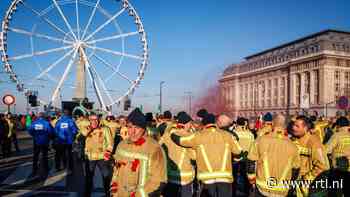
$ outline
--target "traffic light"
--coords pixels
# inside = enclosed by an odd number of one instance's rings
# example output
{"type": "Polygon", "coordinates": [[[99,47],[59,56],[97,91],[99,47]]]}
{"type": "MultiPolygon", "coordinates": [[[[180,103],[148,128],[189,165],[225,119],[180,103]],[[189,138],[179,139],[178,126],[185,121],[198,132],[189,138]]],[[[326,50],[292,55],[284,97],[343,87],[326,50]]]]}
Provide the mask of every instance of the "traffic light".
{"type": "Polygon", "coordinates": [[[29,95],[28,97],[28,101],[31,106],[34,107],[38,106],[37,97],[36,95],[29,95]]]}
{"type": "Polygon", "coordinates": [[[131,106],[131,100],[130,99],[126,99],[124,103],[124,111],[128,111],[131,106]]]}

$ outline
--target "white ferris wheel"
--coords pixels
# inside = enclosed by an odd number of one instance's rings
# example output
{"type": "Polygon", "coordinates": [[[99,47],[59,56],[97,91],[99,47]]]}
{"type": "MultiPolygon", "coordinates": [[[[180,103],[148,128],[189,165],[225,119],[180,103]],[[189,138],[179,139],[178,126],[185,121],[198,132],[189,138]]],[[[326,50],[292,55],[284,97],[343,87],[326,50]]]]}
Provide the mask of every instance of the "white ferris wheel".
{"type": "Polygon", "coordinates": [[[78,100],[88,98],[99,104],[99,108],[103,110],[109,110],[113,105],[117,105],[133,93],[143,78],[148,60],[148,44],[145,31],[140,17],[128,0],[17,0],[13,0],[6,12],[2,22],[0,38],[0,50],[5,71],[17,86],[17,90],[23,92],[38,90],[40,101],[48,105],[58,106],[62,100],[74,98],[78,100]]]}

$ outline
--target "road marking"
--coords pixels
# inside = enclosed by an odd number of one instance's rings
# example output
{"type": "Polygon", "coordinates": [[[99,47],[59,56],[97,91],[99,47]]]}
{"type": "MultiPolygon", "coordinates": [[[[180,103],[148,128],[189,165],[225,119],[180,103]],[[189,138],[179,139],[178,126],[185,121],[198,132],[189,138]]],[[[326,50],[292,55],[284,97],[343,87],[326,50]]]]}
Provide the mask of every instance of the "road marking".
{"type": "MultiPolygon", "coordinates": [[[[67,174],[67,173],[65,170],[63,173],[61,172],[58,174],[48,178],[48,180],[47,178],[44,184],[44,186],[49,186],[54,184],[60,181],[61,181],[65,183],[65,181],[63,181],[67,174]]],[[[65,186],[65,185],[66,184],[62,185],[65,186]]]]}
{"type": "Polygon", "coordinates": [[[61,195],[66,195],[70,197],[74,197],[79,195],[75,192],[71,192],[57,191],[42,191],[24,190],[5,189],[1,189],[0,191],[7,192],[14,192],[16,193],[5,195],[3,196],[6,197],[15,197],[23,195],[30,196],[34,196],[40,194],[47,194],[56,195],[54,194],[61,195]]]}
{"type": "Polygon", "coordinates": [[[24,183],[27,179],[27,178],[30,174],[32,170],[32,167],[30,166],[31,162],[27,162],[23,164],[22,164],[16,168],[6,180],[2,182],[2,184],[11,185],[15,185],[24,183]],[[19,178],[23,178],[24,177],[26,178],[18,180],[19,178]]]}

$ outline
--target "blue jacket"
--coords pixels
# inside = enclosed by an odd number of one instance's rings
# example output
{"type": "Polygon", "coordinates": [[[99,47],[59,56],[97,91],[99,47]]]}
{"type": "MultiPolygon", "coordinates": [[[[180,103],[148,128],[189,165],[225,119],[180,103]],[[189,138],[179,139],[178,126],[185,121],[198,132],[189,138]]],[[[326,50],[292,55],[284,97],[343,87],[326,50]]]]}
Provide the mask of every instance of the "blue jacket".
{"type": "Polygon", "coordinates": [[[28,130],[29,134],[33,137],[34,140],[34,144],[39,145],[48,145],[50,140],[50,137],[54,135],[54,130],[50,123],[46,120],[44,118],[40,118],[31,123],[31,124],[28,130]]]}
{"type": "Polygon", "coordinates": [[[76,133],[77,135],[78,129],[74,121],[71,117],[67,116],[62,116],[57,122],[55,126],[55,133],[56,137],[55,142],[59,144],[71,144],[75,141],[74,140],[76,133]]]}

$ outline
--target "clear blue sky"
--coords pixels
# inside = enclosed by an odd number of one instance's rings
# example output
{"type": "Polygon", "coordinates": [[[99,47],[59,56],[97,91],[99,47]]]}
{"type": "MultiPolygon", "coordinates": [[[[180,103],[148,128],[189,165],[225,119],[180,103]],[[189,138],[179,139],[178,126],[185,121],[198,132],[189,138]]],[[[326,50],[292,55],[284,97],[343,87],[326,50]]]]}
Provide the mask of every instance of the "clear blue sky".
{"type": "MultiPolygon", "coordinates": [[[[164,0],[130,0],[142,18],[148,37],[150,45],[150,66],[145,75],[145,79],[133,98],[133,102],[137,105],[144,103],[146,110],[155,110],[158,104],[159,98],[155,95],[159,94],[159,82],[164,80],[164,109],[171,108],[183,109],[186,105],[183,92],[193,91],[196,98],[204,88],[215,83],[225,66],[240,61],[244,57],[289,41],[329,28],[350,31],[350,2],[346,0],[293,0],[289,1],[273,0],[217,0],[191,0],[178,0],[174,1],[164,0]]],[[[0,84],[1,95],[15,90],[8,85],[0,84]]],[[[0,13],[3,15],[9,1],[3,0],[0,6],[0,13]]],[[[2,80],[4,75],[0,74],[2,80]]]]}

